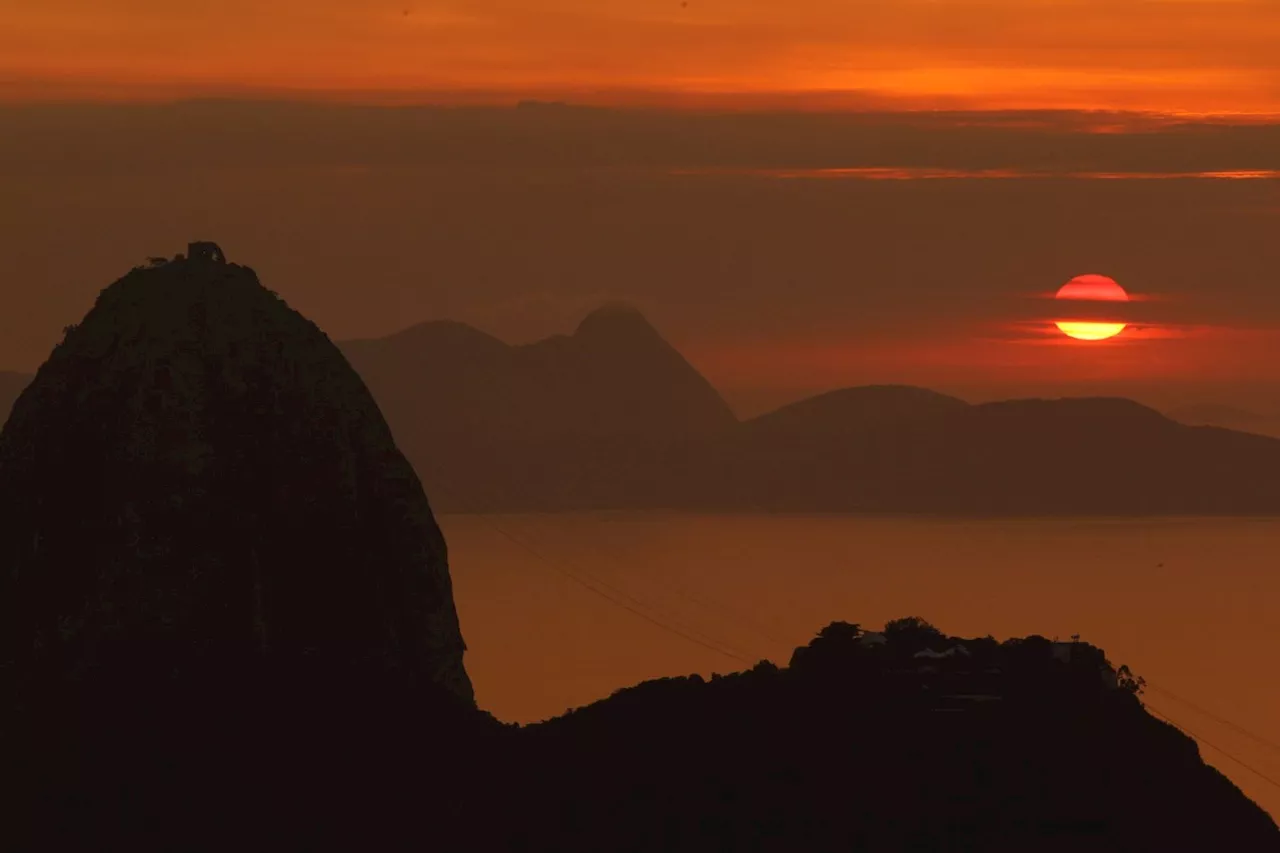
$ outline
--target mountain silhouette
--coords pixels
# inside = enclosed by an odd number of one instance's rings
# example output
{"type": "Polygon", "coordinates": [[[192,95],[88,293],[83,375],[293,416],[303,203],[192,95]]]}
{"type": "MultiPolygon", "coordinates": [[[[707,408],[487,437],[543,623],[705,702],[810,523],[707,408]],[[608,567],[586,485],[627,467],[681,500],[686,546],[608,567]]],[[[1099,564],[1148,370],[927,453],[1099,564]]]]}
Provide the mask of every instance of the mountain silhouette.
{"type": "Polygon", "coordinates": [[[0,371],[0,427],[5,422],[11,409],[13,403],[21,392],[31,380],[32,376],[13,372],[0,371]]]}
{"type": "Polygon", "coordinates": [[[834,622],[794,653],[786,669],[766,662],[733,675],[655,679],[525,730],[522,769],[508,784],[528,793],[513,825],[515,838],[554,838],[553,850],[800,850],[1153,851],[1171,849],[1280,850],[1280,831],[1268,815],[1200,757],[1195,741],[1147,712],[1137,695],[1143,684],[1124,669],[1112,668],[1103,650],[1083,642],[1056,643],[1038,636],[1007,640],[948,637],[919,618],[891,622],[883,633],[863,635],[859,626],[834,622]]]}
{"type": "Polygon", "coordinates": [[[0,437],[0,744],[5,753],[7,849],[259,849],[379,846],[378,814],[401,807],[386,780],[434,774],[440,790],[414,804],[420,818],[440,815],[432,837],[449,848],[458,793],[480,783],[466,775],[485,763],[467,744],[469,733],[498,725],[474,706],[443,541],[418,479],[398,449],[367,388],[325,334],[261,285],[251,269],[225,263],[214,244],[196,244],[188,258],[136,269],[104,290],[80,325],[72,327],[19,397],[0,437]]]}
{"type": "Polygon", "coordinates": [[[587,316],[572,335],[557,335],[528,345],[511,346],[465,325],[451,322],[424,323],[384,339],[343,342],[340,347],[370,385],[392,422],[400,423],[414,437],[480,438],[508,441],[631,435],[645,437],[715,433],[733,425],[737,420],[712,386],[635,310],[624,306],[608,306],[587,316]]]}
{"type": "Polygon", "coordinates": [[[752,477],[737,484],[740,494],[753,494],[757,504],[777,509],[1004,514],[1225,514],[1280,511],[1280,440],[1208,427],[1187,427],[1131,400],[1106,398],[1030,399],[970,405],[924,393],[911,397],[898,390],[898,400],[914,400],[917,404],[892,406],[881,391],[867,393],[881,401],[873,414],[851,423],[846,407],[835,409],[806,403],[750,421],[733,457],[753,461],[752,477]],[[791,423],[790,431],[778,431],[778,423],[791,423]]]}
{"type": "Polygon", "coordinates": [[[396,436],[439,507],[457,512],[631,509],[846,511],[967,514],[1239,514],[1280,512],[1280,440],[1218,428],[1186,426],[1134,401],[1109,398],[1014,400],[976,405],[926,389],[907,386],[869,386],[834,390],[740,423],[708,382],[633,308],[612,305],[588,315],[574,333],[515,347],[460,323],[428,322],[383,339],[341,344],[374,393],[396,436]]]}
{"type": "Polygon", "coordinates": [[[440,507],[462,510],[596,506],[645,506],[663,502],[671,490],[670,478],[695,445],[736,428],[736,417],[712,386],[633,308],[613,304],[587,315],[572,335],[559,335],[517,347],[453,321],[424,323],[383,339],[342,342],[342,349],[373,391],[398,440],[440,507]]]}
{"type": "Polygon", "coordinates": [[[819,437],[852,438],[865,433],[902,427],[954,415],[970,406],[960,399],[917,387],[888,385],[844,388],[799,401],[748,421],[745,425],[751,435],[776,439],[792,438],[806,440],[819,437]]]}
{"type": "MultiPolygon", "coordinates": [[[[633,307],[611,304],[588,315],[573,333],[515,346],[459,322],[425,322],[386,338],[343,342],[338,345],[368,385],[396,438],[439,510],[468,512],[627,509],[838,511],[974,514],[1267,514],[1280,511],[1280,445],[1259,415],[1223,406],[1183,407],[1166,415],[1119,397],[1013,400],[977,405],[926,389],[894,385],[845,388],[810,397],[740,424],[714,388],[633,307]]],[[[31,380],[20,374],[0,374],[0,409],[31,380]]]]}
{"type": "MultiPolygon", "coordinates": [[[[1147,714],[1138,698],[1142,683],[1088,643],[950,638],[918,618],[898,619],[872,638],[845,622],[827,626],[782,669],[766,661],[741,674],[651,681],[534,727],[504,726],[475,708],[441,535],[422,490],[363,383],[325,335],[209,244],[206,253],[133,271],[106,289],[21,393],[0,436],[0,732],[6,849],[251,850],[906,850],[943,849],[1096,851],[1193,849],[1274,850],[1280,837],[1274,822],[1200,758],[1193,741],[1147,714]]],[[[1075,427],[1097,417],[1145,435],[1167,422],[1132,403],[1094,401],[1066,407],[1075,427]]],[[[581,337],[602,335],[625,352],[646,333],[634,315],[598,315],[581,337]]],[[[995,419],[1062,418],[1063,406],[964,407],[995,419]]],[[[479,350],[505,353],[461,326],[431,332],[479,350]]],[[[923,402],[922,411],[955,405],[900,389],[867,393],[923,402]]]]}
{"type": "Polygon", "coordinates": [[[1213,426],[1254,433],[1268,435],[1275,437],[1280,436],[1280,419],[1249,410],[1233,406],[1213,404],[1191,404],[1170,409],[1166,413],[1171,419],[1190,426],[1213,426]]]}
{"type": "Polygon", "coordinates": [[[324,333],[260,284],[251,269],[215,261],[188,259],[133,271],[103,291],[81,324],[72,327],[15,403],[0,438],[0,521],[1,663],[16,690],[130,670],[144,679],[190,667],[232,672],[267,661],[280,667],[328,665],[398,673],[406,682],[439,684],[467,703],[472,703],[443,541],[419,481],[399,450],[363,382],[324,333]]]}

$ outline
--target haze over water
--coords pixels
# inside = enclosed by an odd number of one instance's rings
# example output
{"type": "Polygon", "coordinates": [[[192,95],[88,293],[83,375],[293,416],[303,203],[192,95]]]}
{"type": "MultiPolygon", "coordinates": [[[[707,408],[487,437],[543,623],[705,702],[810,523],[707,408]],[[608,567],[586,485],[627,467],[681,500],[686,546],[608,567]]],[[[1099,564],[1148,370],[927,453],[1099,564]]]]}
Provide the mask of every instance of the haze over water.
{"type": "MultiPolygon", "coordinates": [[[[1280,679],[1275,678],[1276,636],[1273,614],[1280,591],[1274,556],[1280,552],[1280,519],[1030,520],[942,520],[822,516],[596,513],[554,515],[442,516],[471,675],[480,705],[504,720],[526,722],[553,716],[645,679],[694,673],[731,672],[751,665],[708,647],[712,646],[751,662],[765,657],[785,666],[793,649],[830,621],[842,619],[876,629],[890,618],[918,614],[952,635],[1005,637],[1035,634],[1066,640],[1075,632],[1148,680],[1147,706],[1275,780],[1280,778],[1280,751],[1232,729],[1223,719],[1280,745],[1280,679]],[[663,628],[591,591],[569,574],[675,630],[663,628]]],[[[1202,745],[1202,754],[1273,815],[1280,815],[1280,792],[1215,749],[1202,745]]]]}

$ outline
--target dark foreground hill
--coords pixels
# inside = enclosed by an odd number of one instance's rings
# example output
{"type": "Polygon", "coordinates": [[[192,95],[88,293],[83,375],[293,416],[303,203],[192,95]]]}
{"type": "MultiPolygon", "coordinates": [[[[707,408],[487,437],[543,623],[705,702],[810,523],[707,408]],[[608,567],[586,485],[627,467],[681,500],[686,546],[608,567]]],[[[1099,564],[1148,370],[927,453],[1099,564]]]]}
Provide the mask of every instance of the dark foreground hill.
{"type": "Polygon", "coordinates": [[[705,681],[699,677],[663,679],[626,689],[605,700],[525,731],[524,768],[513,784],[534,793],[516,823],[520,839],[555,838],[555,850],[697,850],[1048,851],[1279,850],[1280,829],[1218,772],[1203,763],[1191,738],[1148,714],[1136,695],[1141,681],[1111,667],[1102,651],[1085,643],[1053,643],[1041,637],[1009,640],[948,638],[918,619],[906,619],[875,635],[860,635],[858,627],[835,622],[793,655],[788,669],[762,663],[749,671],[705,681]]]}
{"type": "Polygon", "coordinates": [[[1117,677],[1100,650],[1083,643],[1055,644],[1039,637],[1006,641],[948,638],[925,629],[890,631],[884,645],[868,645],[853,626],[835,622],[794,655],[786,669],[768,663],[728,676],[668,678],[642,684],[548,722],[524,728],[498,725],[480,713],[370,681],[353,693],[324,689],[324,678],[242,682],[236,691],[151,692],[94,710],[90,724],[68,707],[24,727],[5,769],[19,774],[7,804],[18,810],[4,831],[44,849],[368,849],[514,851],[928,851],[1162,853],[1171,850],[1280,851],[1280,828],[1220,773],[1204,764],[1193,740],[1146,713],[1130,676],[1117,677]]]}
{"type": "Polygon", "coordinates": [[[21,392],[31,380],[31,376],[14,372],[0,371],[0,427],[5,422],[11,409],[13,403],[21,392]]]}
{"type": "Polygon", "coordinates": [[[103,291],[87,316],[67,334],[16,402],[0,438],[0,659],[5,688],[34,695],[54,685],[129,672],[144,680],[189,669],[235,672],[265,660],[284,668],[329,665],[400,673],[407,682],[442,685],[466,702],[471,700],[443,542],[419,482],[398,449],[368,390],[326,335],[261,285],[250,268],[193,258],[135,270],[103,291]]]}

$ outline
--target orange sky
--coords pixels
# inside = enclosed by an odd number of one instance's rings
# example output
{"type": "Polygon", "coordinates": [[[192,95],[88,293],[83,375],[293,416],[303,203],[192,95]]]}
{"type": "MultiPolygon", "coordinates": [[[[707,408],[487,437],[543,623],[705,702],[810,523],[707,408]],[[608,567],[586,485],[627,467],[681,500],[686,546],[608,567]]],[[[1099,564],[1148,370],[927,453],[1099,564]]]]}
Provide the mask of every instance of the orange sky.
{"type": "Polygon", "coordinates": [[[72,96],[127,97],[309,90],[318,93],[434,99],[470,92],[672,102],[709,96],[830,104],[975,107],[1099,107],[1166,111],[1280,113],[1280,3],[1275,0],[873,0],[658,0],[186,0],[0,0],[0,97],[13,101],[72,96]]]}

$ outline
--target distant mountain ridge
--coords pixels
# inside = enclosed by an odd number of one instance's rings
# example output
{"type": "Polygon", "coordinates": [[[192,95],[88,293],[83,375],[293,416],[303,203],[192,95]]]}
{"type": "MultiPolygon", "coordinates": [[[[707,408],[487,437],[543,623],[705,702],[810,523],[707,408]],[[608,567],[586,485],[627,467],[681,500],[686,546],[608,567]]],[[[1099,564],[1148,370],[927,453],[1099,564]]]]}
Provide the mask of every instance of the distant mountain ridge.
{"type": "Polygon", "coordinates": [[[462,324],[446,322],[423,323],[386,338],[343,342],[340,347],[371,388],[402,447],[440,507],[462,511],[578,508],[596,506],[648,507],[665,502],[675,454],[733,431],[738,421],[716,389],[633,308],[613,304],[590,313],[571,335],[558,335],[525,345],[511,345],[462,324]]]}
{"type": "Polygon", "coordinates": [[[454,512],[643,509],[900,512],[962,514],[1224,514],[1280,512],[1280,441],[1263,436],[1181,424],[1144,405],[1121,398],[1027,399],[978,404],[912,386],[868,386],[833,390],[739,423],[713,387],[633,307],[611,306],[589,314],[574,333],[515,347],[461,323],[424,323],[387,338],[341,343],[352,364],[362,373],[437,506],[454,512]]]}
{"type": "Polygon", "coordinates": [[[365,378],[392,420],[419,431],[491,437],[506,441],[565,436],[673,436],[716,432],[732,427],[737,419],[718,393],[635,309],[613,305],[588,314],[572,335],[559,335],[515,347],[461,323],[425,322],[384,339],[341,342],[340,347],[365,378]],[[438,407],[446,402],[451,409],[447,418],[442,418],[438,407]],[[411,382],[403,382],[401,372],[412,369],[411,382]]]}
{"type": "Polygon", "coordinates": [[[1168,410],[1166,414],[1175,421],[1191,426],[1213,426],[1275,437],[1280,437],[1280,417],[1273,416],[1233,406],[1216,404],[1196,404],[1177,407],[1168,410]]]}
{"type": "Polygon", "coordinates": [[[958,398],[914,386],[890,385],[875,385],[838,389],[792,403],[747,421],[745,425],[753,434],[812,438],[819,435],[826,436],[853,437],[865,431],[900,426],[934,417],[945,417],[969,408],[970,404],[958,398]]]}
{"type": "MultiPolygon", "coordinates": [[[[737,447],[738,458],[755,460],[756,499],[766,508],[791,511],[854,511],[962,514],[1239,514],[1280,512],[1280,440],[1210,427],[1187,427],[1133,400],[1110,398],[1025,399],[963,406],[924,397],[914,413],[901,410],[892,422],[869,421],[856,431],[825,431],[813,427],[784,437],[748,435],[737,447]]],[[[740,482],[741,491],[754,488],[751,482],[740,482]]]]}

